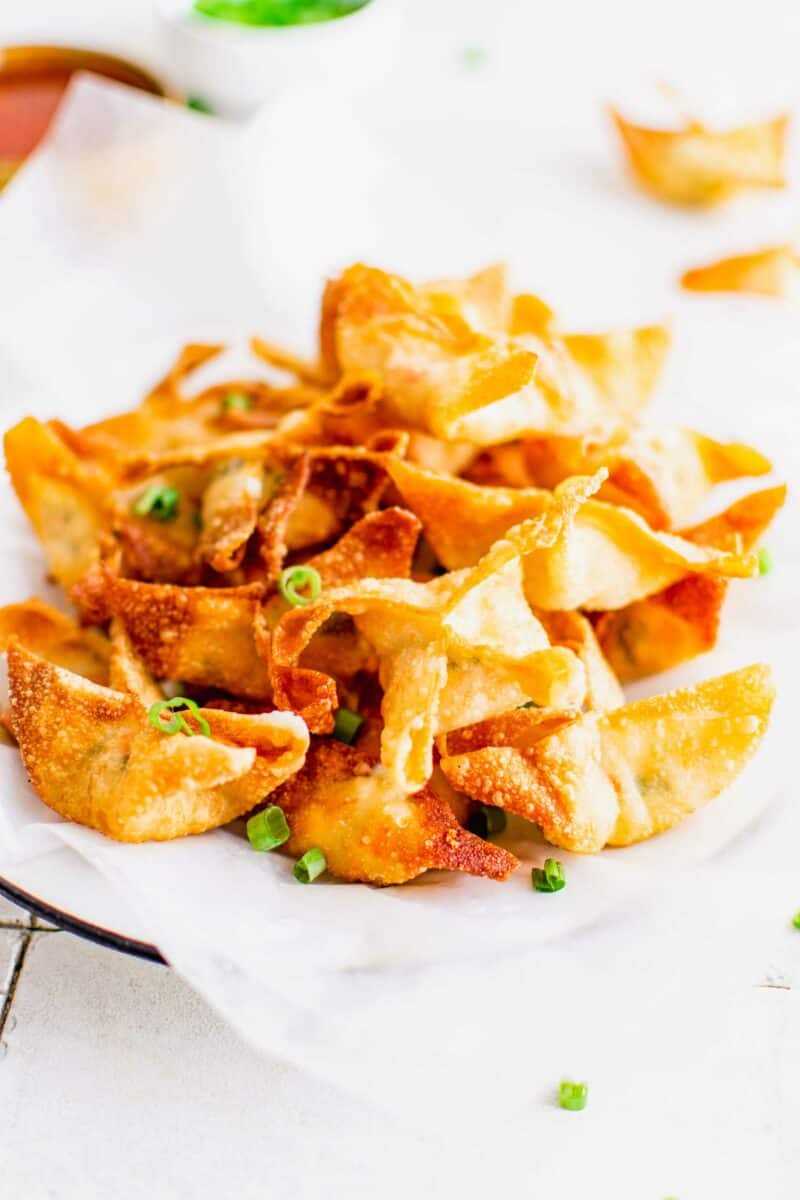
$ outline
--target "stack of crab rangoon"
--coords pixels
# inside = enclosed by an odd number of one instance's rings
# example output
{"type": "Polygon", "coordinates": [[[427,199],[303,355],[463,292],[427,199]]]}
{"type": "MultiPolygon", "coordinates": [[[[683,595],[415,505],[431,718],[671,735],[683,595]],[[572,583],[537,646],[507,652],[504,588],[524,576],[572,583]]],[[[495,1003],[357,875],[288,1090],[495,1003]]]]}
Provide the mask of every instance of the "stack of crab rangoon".
{"type": "Polygon", "coordinates": [[[435,867],[505,880],[519,863],[487,836],[509,812],[538,825],[549,844],[586,854],[643,840],[675,826],[727,787],[754,754],[767,726],[773,695],[767,666],[753,665],[691,687],[627,704],[621,687],[713,648],[729,581],[758,575],[756,543],[785,498],[782,486],[757,490],[698,525],[697,514],[718,482],[768,473],[771,464],[755,449],[685,429],[652,430],[640,420],[667,353],[669,334],[660,325],[591,335],[565,332],[547,306],[533,295],[510,295],[500,267],[467,279],[420,285],[358,264],[328,284],[322,300],[319,359],[310,363],[255,338],[262,376],[192,390],[187,378],[223,347],[191,344],[139,408],[80,429],[27,417],[5,435],[6,462],[16,492],[41,543],[49,573],[76,608],[75,620],[35,598],[0,611],[0,635],[8,660],[10,702],[5,719],[41,801],[62,816],[124,841],[178,838],[247,818],[253,846],[289,852],[306,882],[325,869],[342,879],[396,885],[435,867]]]}

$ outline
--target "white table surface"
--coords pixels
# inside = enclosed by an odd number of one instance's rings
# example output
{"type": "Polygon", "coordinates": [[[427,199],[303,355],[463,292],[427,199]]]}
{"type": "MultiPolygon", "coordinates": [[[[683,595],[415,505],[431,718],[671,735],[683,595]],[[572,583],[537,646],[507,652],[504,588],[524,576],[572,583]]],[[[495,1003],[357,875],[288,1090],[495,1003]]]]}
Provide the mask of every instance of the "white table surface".
{"type": "MultiPolygon", "coordinates": [[[[531,1071],[531,1102],[502,1132],[484,1136],[479,1101],[470,1127],[454,1127],[446,1112],[426,1136],[279,1062],[254,1057],[173,973],[46,928],[0,899],[0,1196],[26,1200],[161,1197],[407,1197],[542,1195],[648,1200],[729,1200],[757,1196],[790,1200],[800,1195],[800,936],[788,923],[800,903],[800,818],[789,793],[744,838],[663,892],[558,946],[543,948],[541,986],[525,1069],[531,1071]],[[592,1097],[584,1114],[562,1113],[553,1102],[557,1073],[588,1078],[592,1097]],[[569,1028],[559,1018],[562,996],[577,989],[586,995],[585,1019],[569,1028]]],[[[434,139],[461,104],[490,114],[507,104],[517,127],[558,124],[561,110],[575,112],[574,94],[597,102],[621,79],[696,78],[711,69],[724,90],[794,100],[800,11],[794,0],[767,0],[756,6],[701,2],[652,5],[633,2],[544,4],[534,0],[398,0],[403,19],[380,92],[385,121],[434,139]],[[476,76],[458,61],[465,46],[484,46],[490,59],[476,76]],[[414,77],[414,89],[437,104],[402,103],[414,77]]],[[[5,41],[73,39],[137,54],[158,65],[162,57],[145,0],[40,0],[0,10],[0,38],[5,41]]]]}

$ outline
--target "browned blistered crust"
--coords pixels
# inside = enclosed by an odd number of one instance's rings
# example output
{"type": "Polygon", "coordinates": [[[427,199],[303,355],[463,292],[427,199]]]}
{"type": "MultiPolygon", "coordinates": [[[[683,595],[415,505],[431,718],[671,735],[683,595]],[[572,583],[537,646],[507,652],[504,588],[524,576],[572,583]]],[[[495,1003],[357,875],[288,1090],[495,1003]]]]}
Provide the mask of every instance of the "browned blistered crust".
{"type": "Polygon", "coordinates": [[[154,728],[139,696],[102,687],[52,664],[24,649],[17,640],[8,646],[11,722],[31,781],[44,802],[62,816],[123,841],[166,840],[215,828],[245,814],[302,765],[309,740],[302,722],[283,714],[242,714],[207,710],[211,736],[165,735],[154,728]]]}
{"type": "Polygon", "coordinates": [[[341,878],[383,884],[400,884],[432,868],[455,870],[499,880],[507,878],[518,863],[511,853],[462,829],[446,802],[429,787],[411,796],[401,796],[382,786],[381,776],[375,774],[376,762],[356,749],[337,742],[320,742],[314,744],[303,768],[272,797],[286,812],[291,831],[288,849],[298,855],[313,847],[322,849],[330,869],[341,878]]]}

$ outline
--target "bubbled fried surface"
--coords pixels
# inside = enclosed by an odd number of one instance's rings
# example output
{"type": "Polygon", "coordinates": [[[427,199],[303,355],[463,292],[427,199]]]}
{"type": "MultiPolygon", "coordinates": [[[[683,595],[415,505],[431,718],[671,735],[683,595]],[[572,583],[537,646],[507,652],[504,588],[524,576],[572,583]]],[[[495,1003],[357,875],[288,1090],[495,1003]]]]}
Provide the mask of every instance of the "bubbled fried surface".
{"type": "Polygon", "coordinates": [[[212,829],[241,816],[301,766],[309,743],[303,722],[288,713],[248,715],[207,710],[210,736],[167,735],[154,727],[139,696],[102,687],[37,657],[13,640],[8,649],[11,721],[29,777],[41,799],[62,817],[90,827],[121,841],[167,840],[212,829]]]}
{"type": "Polygon", "coordinates": [[[374,761],[356,749],[337,742],[317,742],[310,751],[305,766],[272,797],[285,810],[291,832],[287,848],[296,856],[315,846],[323,851],[329,868],[338,878],[384,885],[403,883],[430,869],[448,869],[498,880],[506,879],[518,864],[512,854],[462,829],[446,802],[428,786],[411,795],[396,791],[374,761]]]}

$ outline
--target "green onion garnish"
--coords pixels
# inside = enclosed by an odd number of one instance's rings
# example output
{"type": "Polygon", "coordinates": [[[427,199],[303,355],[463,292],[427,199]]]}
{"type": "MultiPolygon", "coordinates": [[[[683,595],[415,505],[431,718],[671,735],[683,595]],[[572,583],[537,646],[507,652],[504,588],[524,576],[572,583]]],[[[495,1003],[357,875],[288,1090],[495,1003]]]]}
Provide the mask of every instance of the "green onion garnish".
{"type": "Polygon", "coordinates": [[[479,69],[487,64],[489,57],[488,51],[484,47],[473,45],[464,47],[461,53],[461,60],[464,66],[470,69],[479,69]]]}
{"type": "Polygon", "coordinates": [[[251,397],[245,393],[240,391],[231,391],[222,396],[220,403],[220,408],[223,413],[232,410],[247,411],[253,408],[253,401],[251,397]]]}
{"type": "Polygon", "coordinates": [[[281,26],[311,24],[343,17],[365,6],[370,0],[194,0],[194,11],[208,17],[254,26],[281,26]]]}
{"type": "Polygon", "coordinates": [[[503,832],[507,824],[506,814],[502,809],[491,806],[479,804],[471,813],[467,822],[467,830],[485,839],[491,835],[503,832]]]}
{"type": "Polygon", "coordinates": [[[187,97],[186,102],[186,106],[190,109],[197,112],[210,115],[213,114],[213,108],[201,97],[192,95],[187,97]]]}
{"type": "Polygon", "coordinates": [[[303,606],[314,602],[320,594],[321,588],[321,579],[319,573],[312,567],[299,565],[285,568],[280,575],[278,582],[279,591],[288,604],[295,606],[303,606]],[[307,589],[307,594],[300,594],[300,588],[307,589]]]}
{"type": "Polygon", "coordinates": [[[327,866],[325,855],[317,848],[311,848],[294,865],[293,872],[295,879],[299,882],[306,884],[310,883],[325,871],[327,866]]]}
{"type": "Polygon", "coordinates": [[[364,716],[343,707],[337,710],[332,735],[335,739],[348,745],[352,743],[364,721],[364,716]]]}
{"type": "Polygon", "coordinates": [[[549,858],[545,860],[543,869],[532,867],[532,884],[534,889],[540,892],[550,893],[559,891],[564,888],[566,883],[563,865],[559,860],[549,858]]]}
{"type": "Polygon", "coordinates": [[[800,930],[800,911],[793,917],[792,924],[796,929],[800,930]]]}
{"type": "Polygon", "coordinates": [[[588,1099],[588,1086],[585,1082],[577,1083],[569,1081],[562,1081],[559,1086],[559,1103],[562,1108],[571,1111],[579,1111],[585,1109],[588,1099]]]}
{"type": "Polygon", "coordinates": [[[284,813],[281,807],[277,805],[272,805],[251,817],[247,822],[246,830],[251,846],[258,851],[271,851],[286,842],[290,835],[290,829],[284,813]]]}
{"type": "Polygon", "coordinates": [[[180,498],[180,494],[178,490],[172,487],[153,484],[144,491],[133,505],[133,511],[135,515],[142,517],[150,516],[163,522],[167,522],[173,520],[177,517],[180,498]]]}
{"type": "Polygon", "coordinates": [[[773,568],[774,562],[772,555],[767,547],[761,547],[758,551],[758,564],[759,574],[763,576],[769,574],[773,568]]]}
{"type": "Polygon", "coordinates": [[[171,699],[159,701],[153,704],[148,711],[148,718],[151,724],[162,733],[173,734],[181,730],[191,737],[198,732],[190,726],[181,713],[175,710],[183,708],[187,709],[200,727],[199,732],[206,737],[210,736],[210,727],[207,720],[202,715],[195,701],[185,697],[177,696],[171,699]],[[170,713],[166,721],[162,720],[162,714],[166,711],[170,713]]]}

